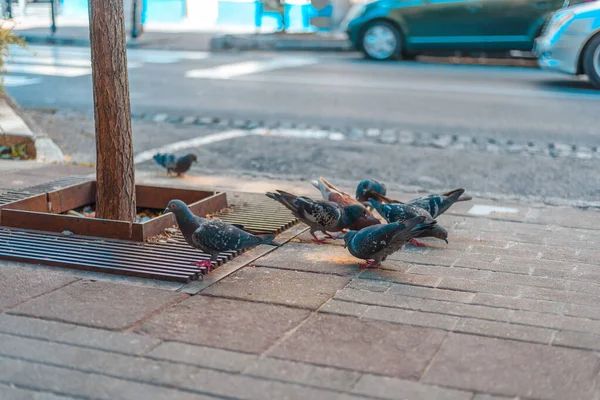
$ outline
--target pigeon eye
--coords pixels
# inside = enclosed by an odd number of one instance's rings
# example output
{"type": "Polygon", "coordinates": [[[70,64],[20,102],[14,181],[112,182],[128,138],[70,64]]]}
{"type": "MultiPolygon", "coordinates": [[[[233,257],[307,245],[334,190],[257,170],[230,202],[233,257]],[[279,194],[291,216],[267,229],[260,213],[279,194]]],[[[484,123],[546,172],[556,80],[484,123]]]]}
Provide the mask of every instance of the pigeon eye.
{"type": "Polygon", "coordinates": [[[173,204],[172,203],[171,208],[175,208],[175,204],[173,204]]]}

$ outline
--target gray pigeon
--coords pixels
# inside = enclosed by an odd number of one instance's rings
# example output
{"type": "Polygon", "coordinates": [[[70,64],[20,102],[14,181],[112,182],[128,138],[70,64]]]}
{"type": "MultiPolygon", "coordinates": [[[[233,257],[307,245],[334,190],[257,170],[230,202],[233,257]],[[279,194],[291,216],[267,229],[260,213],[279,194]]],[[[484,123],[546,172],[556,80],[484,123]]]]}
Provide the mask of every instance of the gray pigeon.
{"type": "Polygon", "coordinates": [[[343,236],[345,242],[345,246],[353,256],[368,261],[363,266],[361,263],[361,269],[378,267],[388,256],[398,251],[412,238],[418,235],[436,222],[434,221],[425,222],[426,216],[418,216],[403,222],[395,222],[384,225],[376,225],[362,229],[361,231],[350,231],[343,236]]]}
{"type": "Polygon", "coordinates": [[[210,255],[212,262],[208,260],[201,261],[194,264],[201,268],[205,268],[209,271],[212,270],[213,262],[217,262],[219,253],[229,251],[242,250],[264,244],[275,246],[281,246],[277,243],[273,242],[275,235],[269,235],[259,236],[243,231],[241,225],[236,225],[228,224],[219,220],[196,217],[184,202],[179,200],[171,200],[164,211],[164,213],[173,213],[184,238],[189,245],[202,251],[210,255]]]}
{"type": "Polygon", "coordinates": [[[193,162],[197,162],[197,156],[191,153],[184,156],[178,158],[173,154],[159,153],[153,156],[154,160],[165,168],[167,169],[167,174],[169,175],[174,172],[179,176],[186,172],[190,169],[193,162]]]}
{"type": "MultiPolygon", "coordinates": [[[[430,222],[434,220],[429,213],[424,209],[407,204],[397,203],[393,203],[389,204],[381,203],[373,199],[368,200],[381,216],[383,216],[388,223],[397,222],[403,222],[411,218],[418,216],[423,216],[426,218],[425,222],[430,222]]],[[[423,230],[417,237],[421,238],[426,237],[434,237],[443,240],[447,243],[448,232],[442,227],[436,224],[429,226],[429,229],[423,230]]],[[[424,246],[422,243],[412,238],[409,243],[420,247],[424,246]]]]}
{"type": "Polygon", "coordinates": [[[310,233],[316,242],[321,243],[325,241],[316,237],[315,231],[320,231],[330,238],[338,239],[327,232],[339,232],[347,228],[356,222],[359,218],[367,216],[367,210],[362,206],[357,204],[345,206],[323,200],[315,200],[305,197],[300,197],[277,189],[277,193],[266,192],[267,197],[271,198],[279,202],[292,211],[292,214],[310,227],[310,233]]]}
{"type": "Polygon", "coordinates": [[[387,192],[386,185],[373,179],[367,179],[359,182],[356,192],[356,199],[362,203],[368,201],[371,197],[371,192],[373,192],[385,196],[387,192]]]}
{"type": "Polygon", "coordinates": [[[418,207],[427,211],[435,219],[449,209],[454,203],[459,202],[472,200],[472,196],[462,196],[466,190],[460,188],[439,195],[435,194],[436,195],[423,196],[405,203],[385,197],[385,195],[374,195],[373,197],[382,202],[389,203],[407,204],[418,207]]]}

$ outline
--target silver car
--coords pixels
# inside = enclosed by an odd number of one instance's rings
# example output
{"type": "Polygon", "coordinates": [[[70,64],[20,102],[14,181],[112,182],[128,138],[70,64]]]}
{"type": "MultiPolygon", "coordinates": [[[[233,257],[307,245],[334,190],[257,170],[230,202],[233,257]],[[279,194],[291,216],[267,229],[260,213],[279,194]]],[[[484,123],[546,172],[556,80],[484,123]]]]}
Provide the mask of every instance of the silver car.
{"type": "Polygon", "coordinates": [[[586,3],[564,8],[554,13],[540,37],[536,39],[534,50],[541,68],[549,70],[554,70],[573,75],[587,75],[590,81],[596,88],[600,89],[600,1],[590,3],[586,3]]]}

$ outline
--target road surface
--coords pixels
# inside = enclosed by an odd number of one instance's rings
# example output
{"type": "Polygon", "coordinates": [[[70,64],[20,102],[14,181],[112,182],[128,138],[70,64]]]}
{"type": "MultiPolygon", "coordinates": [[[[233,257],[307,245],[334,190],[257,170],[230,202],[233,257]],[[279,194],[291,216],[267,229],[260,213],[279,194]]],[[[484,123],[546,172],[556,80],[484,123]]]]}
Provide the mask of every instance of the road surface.
{"type": "MultiPolygon", "coordinates": [[[[392,128],[437,134],[467,135],[543,143],[558,142],[577,145],[593,146],[598,145],[600,92],[591,89],[586,81],[529,68],[431,64],[415,62],[371,62],[348,54],[330,55],[307,53],[258,53],[220,54],[142,50],[129,50],[131,99],[133,112],[235,118],[257,121],[279,121],[335,127],[392,128]]],[[[26,108],[92,110],[91,74],[88,49],[63,47],[31,47],[37,54],[19,49],[14,60],[8,64],[10,93],[26,108]]]]}

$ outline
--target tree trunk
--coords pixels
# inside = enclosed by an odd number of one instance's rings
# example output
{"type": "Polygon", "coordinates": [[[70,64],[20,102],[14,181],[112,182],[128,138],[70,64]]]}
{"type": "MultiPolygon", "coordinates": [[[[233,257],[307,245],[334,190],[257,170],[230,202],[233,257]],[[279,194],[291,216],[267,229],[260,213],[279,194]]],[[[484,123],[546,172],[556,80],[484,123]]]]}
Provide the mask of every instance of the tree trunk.
{"type": "Polygon", "coordinates": [[[90,32],[96,138],[97,162],[97,193],[96,214],[97,218],[135,222],[136,209],[135,204],[135,188],[130,104],[127,66],[123,0],[89,0],[90,16],[90,32]]]}

